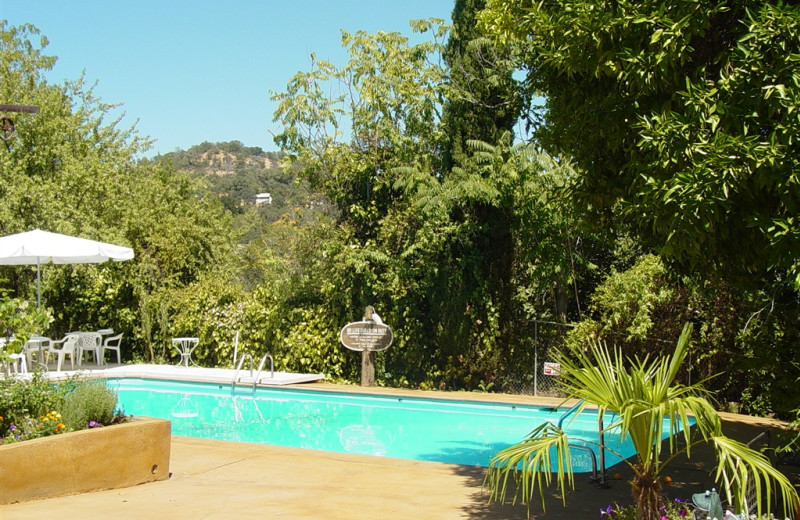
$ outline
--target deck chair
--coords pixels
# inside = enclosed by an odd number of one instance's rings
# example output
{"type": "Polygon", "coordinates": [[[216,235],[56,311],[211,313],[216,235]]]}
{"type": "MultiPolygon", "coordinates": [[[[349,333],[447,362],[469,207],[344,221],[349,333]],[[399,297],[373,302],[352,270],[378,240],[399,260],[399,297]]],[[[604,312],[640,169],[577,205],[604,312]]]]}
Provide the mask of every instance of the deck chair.
{"type": "Polygon", "coordinates": [[[27,356],[23,353],[17,353],[13,354],[8,355],[9,360],[8,364],[10,369],[13,373],[21,374],[25,374],[29,371],[27,369],[28,363],[27,356]]]}
{"type": "Polygon", "coordinates": [[[65,357],[68,355],[70,358],[71,367],[74,371],[74,363],[77,347],[78,339],[78,335],[68,334],[63,339],[51,342],[51,345],[47,351],[46,355],[54,354],[57,355],[57,371],[61,371],[61,367],[65,357]],[[55,345],[61,345],[61,348],[56,348],[55,345]]]}
{"type": "Polygon", "coordinates": [[[118,364],[121,364],[121,339],[124,333],[120,333],[120,334],[110,337],[105,338],[102,346],[100,358],[101,362],[105,364],[105,354],[106,350],[116,351],[117,361],[118,364]]]}
{"type": "Polygon", "coordinates": [[[95,363],[98,365],[102,365],[102,359],[100,355],[102,349],[101,338],[101,334],[94,332],[86,332],[78,334],[78,342],[77,347],[78,361],[79,367],[82,363],[82,360],[84,353],[89,352],[93,355],[95,363]]]}

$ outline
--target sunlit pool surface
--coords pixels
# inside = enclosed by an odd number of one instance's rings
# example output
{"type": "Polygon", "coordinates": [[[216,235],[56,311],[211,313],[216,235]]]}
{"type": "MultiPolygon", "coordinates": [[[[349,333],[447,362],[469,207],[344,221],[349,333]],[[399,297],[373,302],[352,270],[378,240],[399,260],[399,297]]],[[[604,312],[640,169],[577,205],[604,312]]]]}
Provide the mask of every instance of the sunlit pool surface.
{"type": "MultiPolygon", "coordinates": [[[[151,416],[172,420],[172,434],[185,436],[417,460],[486,466],[497,451],[519,442],[538,425],[546,421],[557,423],[564,410],[505,404],[496,404],[290,389],[258,388],[254,395],[249,388],[237,387],[233,396],[229,385],[126,378],[108,380],[109,386],[118,390],[120,403],[126,414],[151,416]]],[[[597,443],[598,433],[597,413],[591,411],[564,423],[573,442],[583,445],[586,440],[597,443]]],[[[606,434],[606,446],[627,458],[635,453],[629,442],[622,442],[619,435],[606,434]]],[[[571,450],[575,472],[591,472],[591,457],[582,450],[571,450]]],[[[605,457],[607,468],[621,460],[607,450],[605,457]]]]}

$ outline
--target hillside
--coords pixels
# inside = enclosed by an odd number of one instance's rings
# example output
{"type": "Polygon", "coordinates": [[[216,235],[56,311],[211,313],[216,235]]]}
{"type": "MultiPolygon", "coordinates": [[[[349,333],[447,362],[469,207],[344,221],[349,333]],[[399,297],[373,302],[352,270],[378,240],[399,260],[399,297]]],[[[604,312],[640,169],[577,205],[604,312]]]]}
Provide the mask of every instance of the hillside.
{"type": "Polygon", "coordinates": [[[185,150],[180,150],[156,157],[154,161],[170,161],[175,167],[207,180],[213,193],[220,197],[223,203],[234,215],[243,214],[250,208],[256,208],[259,214],[268,221],[272,222],[300,208],[316,207],[323,198],[321,194],[312,192],[306,183],[296,181],[293,175],[284,171],[282,167],[282,154],[278,152],[264,152],[260,147],[248,147],[237,141],[214,143],[205,142],[185,150]],[[271,202],[256,205],[256,194],[270,193],[271,202]]]}

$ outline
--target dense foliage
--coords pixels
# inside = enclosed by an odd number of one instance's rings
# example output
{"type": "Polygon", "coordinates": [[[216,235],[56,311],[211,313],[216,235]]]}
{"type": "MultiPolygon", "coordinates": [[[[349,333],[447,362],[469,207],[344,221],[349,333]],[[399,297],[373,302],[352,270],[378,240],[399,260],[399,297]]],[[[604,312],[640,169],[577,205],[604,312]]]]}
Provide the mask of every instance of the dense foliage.
{"type": "MultiPolygon", "coordinates": [[[[800,194],[796,148],[800,78],[796,64],[800,46],[800,12],[796,3],[751,1],[647,2],[580,0],[553,3],[522,0],[490,0],[480,16],[485,35],[517,57],[530,96],[543,96],[544,105],[528,107],[523,115],[534,131],[534,139],[548,152],[568,156],[580,171],[569,191],[590,224],[599,229],[613,229],[635,238],[638,248],[661,256],[671,283],[641,301],[662,300],[659,309],[637,308],[638,322],[626,324],[661,339],[665,321],[673,331],[681,313],[701,325],[697,330],[707,337],[709,349],[701,357],[729,356],[725,372],[747,388],[742,395],[745,410],[765,412],[768,408],[783,413],[798,405],[797,391],[791,390],[800,375],[791,338],[800,324],[800,238],[796,221],[800,194]],[[673,297],[662,293],[670,287],[673,297]]],[[[698,365],[703,372],[719,370],[720,364],[698,365]]],[[[625,298],[624,281],[615,294],[625,298]]]]}
{"type": "MultiPolygon", "coordinates": [[[[379,373],[387,383],[446,388],[475,388],[493,383],[497,388],[519,388],[531,374],[532,357],[527,320],[538,314],[567,316],[572,284],[587,262],[572,245],[579,236],[579,215],[569,209],[557,192],[574,174],[567,160],[555,161],[528,144],[513,144],[510,131],[478,113],[485,109],[480,98],[461,96],[456,104],[450,102],[465,89],[451,81],[438,58],[447,29],[436,20],[416,22],[415,30],[431,33],[431,40],[413,46],[401,34],[343,34],[343,43],[350,49],[351,61],[342,69],[318,60],[310,72],[297,74],[276,98],[280,103],[276,116],[285,129],[277,138],[301,178],[327,194],[340,211],[328,225],[314,229],[316,250],[303,249],[305,284],[299,304],[313,310],[324,330],[312,331],[315,339],[330,333],[335,324],[354,319],[370,303],[396,331],[394,346],[379,356],[379,373]],[[456,123],[471,128],[456,141],[448,126],[456,123]],[[346,121],[351,132],[343,132],[339,121],[346,121]],[[446,157],[459,163],[448,169],[446,157]],[[490,144],[477,138],[498,140],[490,144]]],[[[462,58],[451,45],[448,60],[462,58]]]]}
{"type": "Polygon", "coordinates": [[[546,104],[538,113],[536,139],[551,153],[567,153],[583,171],[575,191],[596,212],[608,211],[646,243],[683,268],[730,277],[762,277],[773,271],[800,283],[800,231],[795,221],[800,201],[798,160],[794,151],[798,127],[797,110],[800,97],[797,56],[800,51],[800,7],[788,2],[705,0],[696,2],[575,0],[554,3],[519,0],[491,0],[483,19],[490,34],[514,47],[527,74],[529,88],[546,97],[546,104]]]}
{"type": "MultiPolygon", "coordinates": [[[[202,182],[165,164],[137,164],[136,156],[147,149],[147,141],[137,135],[134,128],[120,128],[117,120],[108,121],[114,107],[97,99],[81,78],[58,86],[47,82],[44,75],[56,61],[43,53],[47,41],[33,26],[9,27],[0,21],[0,65],[3,71],[0,99],[39,107],[39,114],[15,114],[17,130],[0,154],[0,189],[4,202],[0,211],[0,233],[7,234],[38,228],[130,246],[135,250],[136,260],[112,265],[90,266],[42,266],[42,296],[54,319],[50,327],[39,331],[58,336],[72,330],[112,327],[123,333],[137,346],[135,357],[154,359],[168,336],[190,332],[177,330],[167,319],[150,327],[142,316],[163,308],[167,315],[183,307],[179,290],[199,285],[202,273],[214,272],[216,277],[233,279],[230,260],[235,247],[229,218],[202,182]],[[160,348],[152,348],[153,340],[163,343],[160,348]]],[[[3,267],[2,286],[35,301],[35,267],[3,267]]]]}

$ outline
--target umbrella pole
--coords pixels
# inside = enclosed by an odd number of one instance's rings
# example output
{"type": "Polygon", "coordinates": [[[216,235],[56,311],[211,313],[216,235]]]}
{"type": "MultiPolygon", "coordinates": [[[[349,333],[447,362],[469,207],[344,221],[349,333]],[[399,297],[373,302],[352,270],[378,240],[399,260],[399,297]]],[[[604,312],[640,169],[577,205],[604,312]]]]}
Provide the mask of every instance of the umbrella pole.
{"type": "Polygon", "coordinates": [[[41,298],[40,277],[40,262],[38,256],[37,258],[37,309],[39,309],[41,305],[41,298]]]}

